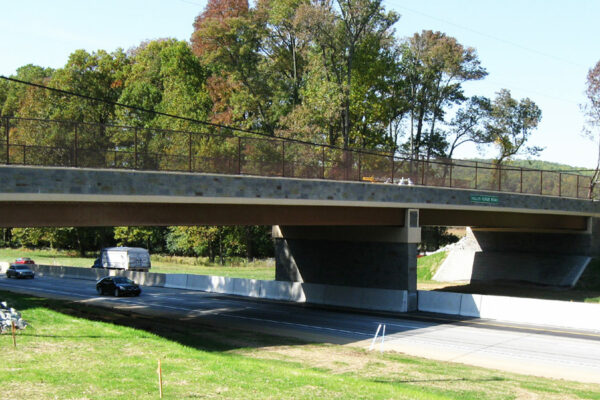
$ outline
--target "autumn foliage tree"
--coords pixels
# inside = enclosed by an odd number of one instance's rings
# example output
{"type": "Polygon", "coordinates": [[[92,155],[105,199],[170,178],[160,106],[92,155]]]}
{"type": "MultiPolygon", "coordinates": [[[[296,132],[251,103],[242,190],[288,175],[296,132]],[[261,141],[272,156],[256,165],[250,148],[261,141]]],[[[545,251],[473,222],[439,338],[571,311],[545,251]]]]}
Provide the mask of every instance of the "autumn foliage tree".
{"type": "MultiPolygon", "coordinates": [[[[30,65],[19,68],[13,78],[47,85],[108,101],[97,101],[0,81],[0,111],[2,116],[86,122],[70,132],[48,123],[41,129],[28,129],[24,120],[13,120],[9,133],[15,148],[7,150],[1,141],[0,154],[16,153],[17,146],[38,145],[36,156],[40,162],[74,165],[84,160],[86,165],[110,165],[114,167],[222,172],[223,164],[237,170],[240,164],[238,140],[219,133],[233,134],[233,128],[251,129],[258,133],[329,145],[318,157],[312,146],[292,143],[283,150],[267,141],[251,139],[253,133],[240,133],[253,152],[243,156],[247,165],[281,165],[283,160],[294,165],[296,176],[302,176],[303,169],[325,171],[325,163],[346,172],[359,163],[364,170],[384,170],[366,157],[358,161],[350,150],[363,149],[382,154],[399,155],[418,161],[453,157],[458,147],[471,142],[482,148],[496,147],[498,165],[518,156],[538,154],[542,148],[528,146],[529,139],[541,120],[541,111],[531,99],[514,99],[508,90],[501,89],[495,98],[465,95],[463,85],[488,76],[475,49],[442,32],[424,30],[404,39],[396,36],[395,26],[402,21],[397,13],[386,9],[382,0],[220,0],[210,0],[193,21],[194,30],[189,42],[168,38],[143,42],[127,51],[75,50],[62,68],[53,69],[30,65]],[[146,111],[115,106],[115,102],[142,108],[146,111]]],[[[223,243],[241,253],[258,245],[248,238],[268,237],[262,228],[204,227],[180,227],[161,232],[171,238],[164,246],[183,253],[227,256],[223,243]]],[[[600,62],[588,73],[586,112],[589,132],[600,127],[600,62]]],[[[117,241],[152,244],[146,228],[120,228],[117,241]]],[[[16,238],[52,238],[49,232],[17,232],[16,238]]],[[[448,174],[446,167],[430,173],[448,174]]],[[[84,238],[82,230],[69,232],[84,238]]],[[[17,155],[24,161],[26,151],[17,155]]]]}
{"type": "Polygon", "coordinates": [[[591,183],[590,190],[590,197],[592,196],[595,188],[600,179],[600,61],[588,71],[586,83],[586,91],[587,103],[581,106],[586,118],[586,124],[584,131],[587,135],[589,137],[599,142],[598,153],[598,160],[591,183]]]}

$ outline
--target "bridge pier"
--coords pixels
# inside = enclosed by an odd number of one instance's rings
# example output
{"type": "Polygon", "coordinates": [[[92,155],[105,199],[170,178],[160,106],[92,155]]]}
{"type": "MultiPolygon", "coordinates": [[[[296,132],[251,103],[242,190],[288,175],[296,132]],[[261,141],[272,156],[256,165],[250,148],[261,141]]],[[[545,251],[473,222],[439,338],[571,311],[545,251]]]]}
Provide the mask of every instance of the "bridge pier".
{"type": "Polygon", "coordinates": [[[418,225],[418,210],[406,210],[409,215],[406,226],[273,226],[276,264],[276,280],[368,288],[403,290],[408,292],[408,310],[416,310],[416,278],[417,245],[420,241],[420,229],[418,225]]]}

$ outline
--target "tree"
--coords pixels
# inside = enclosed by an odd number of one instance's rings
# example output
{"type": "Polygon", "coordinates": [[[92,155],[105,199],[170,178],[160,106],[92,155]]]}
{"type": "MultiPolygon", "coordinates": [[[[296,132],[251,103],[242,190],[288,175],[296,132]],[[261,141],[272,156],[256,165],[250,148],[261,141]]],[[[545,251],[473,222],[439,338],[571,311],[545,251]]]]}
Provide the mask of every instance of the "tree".
{"type": "MultiPolygon", "coordinates": [[[[49,82],[51,86],[80,94],[115,102],[119,99],[128,67],[128,59],[126,55],[120,48],[112,53],[101,50],[91,53],[84,50],[77,50],[70,55],[67,64],[62,68],[56,70],[49,82]]],[[[92,101],[76,97],[53,93],[46,116],[52,119],[59,119],[75,121],[81,121],[104,124],[114,121],[115,113],[115,106],[109,103],[92,101]]]]}
{"type": "MultiPolygon", "coordinates": [[[[26,97],[35,97],[40,94],[38,90],[16,82],[4,82],[4,95],[0,94],[0,114],[3,116],[11,116],[30,117],[36,115],[28,115],[27,111],[23,110],[26,97]],[[2,102],[2,96],[4,99],[2,102]]],[[[24,81],[36,83],[44,83],[53,75],[54,71],[50,68],[45,68],[29,64],[17,69],[16,74],[11,77],[24,81]]]]}
{"type": "Polygon", "coordinates": [[[41,228],[12,228],[11,233],[11,244],[18,246],[37,248],[49,247],[52,249],[77,250],[80,256],[84,256],[89,251],[96,252],[105,247],[114,243],[112,232],[112,228],[100,227],[45,227],[41,228]]]}
{"type": "MultiPolygon", "coordinates": [[[[130,52],[130,66],[123,87],[119,102],[192,119],[205,120],[211,107],[211,102],[206,87],[206,80],[207,72],[192,52],[190,47],[186,42],[173,39],[161,39],[143,43],[130,52]]],[[[119,109],[118,116],[124,123],[145,128],[162,128],[186,130],[197,130],[201,128],[189,121],[174,119],[149,113],[143,113],[127,109],[119,109]]]]}
{"type": "Polygon", "coordinates": [[[304,72],[306,64],[305,54],[308,44],[302,37],[294,20],[299,5],[308,4],[309,0],[259,0],[257,6],[257,13],[266,23],[266,35],[262,44],[262,50],[266,57],[265,61],[272,66],[269,83],[274,84],[276,88],[276,93],[282,96],[282,105],[288,110],[281,110],[281,114],[289,112],[289,108],[300,103],[299,91],[302,85],[304,72]]]}
{"type": "MultiPolygon", "coordinates": [[[[206,120],[210,112],[211,102],[206,85],[207,72],[186,42],[173,39],[161,39],[143,43],[130,52],[130,67],[118,102],[196,120],[206,120]]],[[[170,162],[181,162],[181,158],[167,156],[187,154],[190,138],[187,134],[172,132],[172,130],[207,132],[207,127],[189,120],[176,119],[150,112],[141,112],[125,108],[121,108],[116,111],[121,124],[137,127],[136,133],[132,130],[120,132],[116,142],[120,149],[129,149],[132,153],[135,145],[138,156],[138,167],[147,168],[181,169],[182,165],[174,165],[170,162]],[[160,158],[155,155],[164,153],[167,157],[160,158]]]]}
{"type": "Polygon", "coordinates": [[[595,66],[588,71],[586,83],[586,91],[587,103],[581,106],[582,110],[586,117],[586,125],[584,129],[585,134],[589,137],[597,140],[599,144],[597,163],[591,182],[589,195],[590,199],[593,195],[594,190],[600,178],[600,94],[600,60],[595,66]]]}
{"type": "Polygon", "coordinates": [[[487,74],[478,58],[475,49],[461,45],[456,39],[440,32],[426,31],[415,34],[405,43],[402,58],[402,72],[406,79],[405,96],[412,106],[410,110],[410,134],[409,141],[406,146],[411,158],[416,159],[424,156],[428,158],[435,153],[441,154],[445,151],[440,146],[446,146],[448,142],[442,141],[446,134],[439,131],[439,124],[444,121],[445,110],[454,105],[462,103],[465,99],[461,85],[466,81],[483,79],[487,74]]]}
{"type": "Polygon", "coordinates": [[[215,87],[223,89],[225,84],[233,90],[225,90],[225,96],[219,93],[211,93],[212,99],[226,102],[231,111],[232,119],[244,127],[263,131],[274,135],[276,122],[271,113],[270,107],[273,103],[273,91],[268,82],[262,49],[263,40],[266,35],[266,21],[254,10],[249,9],[247,1],[235,0],[210,0],[205,9],[196,19],[191,40],[193,52],[198,56],[204,65],[211,67],[213,80],[220,83],[215,87]]]}
{"type": "Polygon", "coordinates": [[[259,226],[178,226],[169,228],[166,241],[168,251],[174,254],[200,256],[207,256],[212,263],[218,256],[222,264],[225,257],[238,256],[244,256],[248,258],[272,256],[273,252],[269,227],[259,226]]]}
{"type": "Polygon", "coordinates": [[[0,80],[0,116],[2,116],[2,110],[8,94],[9,82],[5,80],[1,79],[0,80]]]}
{"type": "Polygon", "coordinates": [[[532,132],[538,125],[541,120],[541,111],[533,101],[528,98],[517,100],[511,97],[510,91],[506,89],[501,89],[492,103],[490,117],[490,121],[487,127],[490,137],[498,149],[498,155],[495,160],[496,165],[501,165],[503,161],[517,155],[536,155],[544,149],[537,146],[527,147],[525,145],[532,132]]]}
{"type": "MultiPolygon", "coordinates": [[[[388,72],[369,68],[393,42],[393,26],[399,17],[396,13],[385,11],[380,0],[340,0],[335,3],[326,0],[300,6],[296,15],[296,23],[304,38],[311,43],[311,57],[320,57],[320,62],[310,62],[310,66],[323,70],[309,73],[314,76],[322,76],[330,87],[325,93],[331,98],[340,99],[338,103],[330,104],[329,108],[338,111],[337,119],[329,126],[325,127],[330,144],[335,144],[339,138],[343,147],[348,148],[360,141],[358,132],[354,129],[357,122],[368,116],[361,108],[362,104],[353,109],[353,104],[358,105],[354,100],[362,98],[359,94],[361,85],[363,90],[371,86],[365,80],[361,82],[356,78],[370,76],[372,83],[374,79],[383,79],[384,74],[388,72]],[[367,67],[361,70],[358,66],[367,67]]],[[[362,136],[366,137],[363,129],[362,136]]]]}
{"type": "Polygon", "coordinates": [[[164,247],[164,236],[166,232],[166,228],[160,227],[114,227],[114,238],[118,246],[132,246],[143,247],[152,252],[160,252],[164,247]]]}
{"type": "Polygon", "coordinates": [[[450,123],[450,141],[446,156],[451,159],[456,149],[463,144],[470,142],[480,145],[490,144],[493,140],[487,129],[487,124],[489,124],[490,115],[492,108],[490,100],[484,97],[476,96],[472,96],[464,107],[458,109],[453,119],[450,123]]]}
{"type": "MultiPolygon", "coordinates": [[[[7,99],[4,107],[9,109],[8,114],[22,117],[95,123],[100,125],[80,125],[76,135],[73,126],[24,120],[18,121],[11,134],[13,143],[39,146],[36,152],[36,157],[44,162],[66,165],[73,165],[76,158],[74,147],[76,141],[78,149],[86,149],[78,155],[89,165],[106,165],[106,153],[115,147],[109,129],[104,125],[114,121],[115,111],[114,105],[36,88],[20,84],[21,88],[15,91],[18,95],[7,99]]],[[[127,64],[126,55],[120,49],[110,54],[102,50],[94,53],[89,53],[83,50],[77,50],[71,54],[65,66],[52,72],[50,77],[42,78],[42,83],[52,87],[110,101],[116,101],[120,95],[124,70],[127,64]]],[[[30,76],[22,80],[37,82],[35,78],[50,72],[33,66],[28,66],[22,74],[30,76]]]]}

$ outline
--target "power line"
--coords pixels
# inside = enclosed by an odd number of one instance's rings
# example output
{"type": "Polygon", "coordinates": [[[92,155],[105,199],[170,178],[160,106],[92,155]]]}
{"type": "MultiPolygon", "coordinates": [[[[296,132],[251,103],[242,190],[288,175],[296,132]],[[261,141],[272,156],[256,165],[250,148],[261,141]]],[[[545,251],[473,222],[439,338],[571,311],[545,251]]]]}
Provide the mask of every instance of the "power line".
{"type": "Polygon", "coordinates": [[[489,34],[464,26],[422,12],[406,7],[397,5],[397,7],[422,16],[459,28],[494,40],[502,43],[522,49],[522,50],[536,54],[578,67],[587,69],[588,68],[572,61],[533,49],[489,34]]]}
{"type": "Polygon", "coordinates": [[[203,5],[198,3],[186,0],[179,0],[180,2],[191,5],[202,7],[203,5]]]}
{"type": "Polygon", "coordinates": [[[0,78],[9,81],[39,88],[66,95],[73,96],[97,102],[109,104],[116,106],[122,107],[141,112],[164,116],[181,120],[222,129],[227,129],[239,132],[263,136],[263,137],[284,139],[288,140],[297,141],[299,140],[280,137],[250,130],[243,129],[196,119],[181,116],[143,108],[99,98],[43,85],[0,75],[0,78]]]}
{"type": "Polygon", "coordinates": [[[122,107],[141,112],[164,116],[211,127],[249,134],[256,135],[270,139],[278,139],[286,141],[305,145],[318,146],[334,149],[354,151],[359,151],[366,154],[382,155],[377,150],[369,151],[370,150],[344,149],[330,145],[305,141],[297,139],[268,134],[251,130],[229,126],[200,120],[143,108],[86,95],[30,82],[20,80],[15,78],[7,77],[0,75],[1,79],[42,89],[66,95],[73,96],[93,101],[112,105],[122,107]]]}

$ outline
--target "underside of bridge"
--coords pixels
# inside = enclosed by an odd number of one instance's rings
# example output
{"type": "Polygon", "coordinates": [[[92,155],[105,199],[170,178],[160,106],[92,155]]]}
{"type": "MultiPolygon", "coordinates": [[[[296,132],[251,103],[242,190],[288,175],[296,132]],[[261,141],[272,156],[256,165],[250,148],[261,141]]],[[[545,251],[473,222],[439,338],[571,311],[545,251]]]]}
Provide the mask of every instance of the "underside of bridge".
{"type": "Polygon", "coordinates": [[[600,253],[592,232],[598,232],[598,227],[586,216],[498,211],[494,209],[479,211],[455,209],[423,208],[417,211],[417,222],[411,223],[407,208],[299,205],[251,204],[241,202],[234,204],[213,204],[121,202],[0,202],[0,227],[119,226],[218,225],[274,225],[273,234],[276,257],[276,279],[280,280],[348,286],[405,290],[409,291],[409,309],[415,306],[417,245],[420,241],[420,226],[470,226],[481,247],[471,255],[456,262],[471,264],[467,269],[471,275],[462,278],[481,281],[492,280],[528,280],[543,284],[563,286],[567,276],[572,276],[572,265],[582,265],[582,257],[589,257],[600,253]]]}
{"type": "MultiPolygon", "coordinates": [[[[258,204],[240,201],[234,204],[131,202],[80,202],[6,201],[0,203],[0,227],[121,226],[213,225],[293,225],[316,226],[405,226],[405,208],[381,207],[258,204]]],[[[589,216],[540,213],[506,212],[494,210],[462,210],[458,209],[420,208],[420,226],[466,226],[498,229],[570,232],[587,232],[589,216]]]]}

